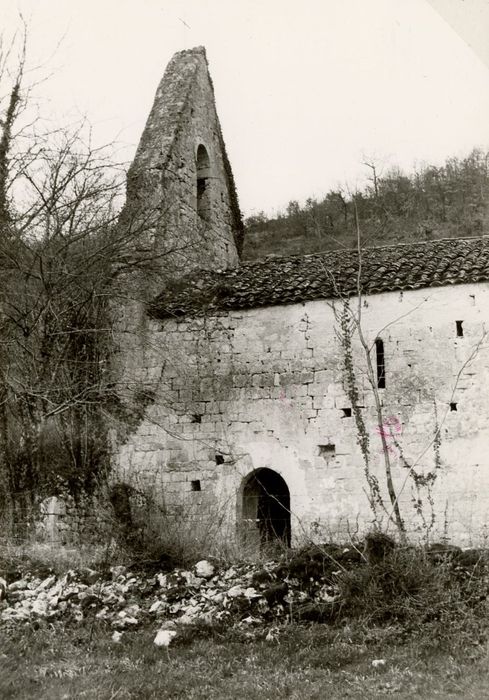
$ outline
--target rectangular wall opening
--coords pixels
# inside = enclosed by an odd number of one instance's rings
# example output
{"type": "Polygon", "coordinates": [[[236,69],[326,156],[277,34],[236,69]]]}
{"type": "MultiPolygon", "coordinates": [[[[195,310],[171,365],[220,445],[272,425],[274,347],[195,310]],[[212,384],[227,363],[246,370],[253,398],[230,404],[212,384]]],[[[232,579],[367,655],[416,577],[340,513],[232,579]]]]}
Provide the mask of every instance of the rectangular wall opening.
{"type": "Polygon", "coordinates": [[[319,444],[318,447],[319,456],[321,457],[328,463],[334,459],[336,455],[335,448],[335,444],[319,444]]]}
{"type": "Polygon", "coordinates": [[[191,490],[195,492],[200,491],[201,491],[201,484],[200,480],[192,480],[191,483],[191,490]]]}
{"type": "Polygon", "coordinates": [[[458,320],[457,322],[456,320],[456,333],[457,337],[463,337],[464,334],[463,329],[463,322],[462,320],[458,320]]]}

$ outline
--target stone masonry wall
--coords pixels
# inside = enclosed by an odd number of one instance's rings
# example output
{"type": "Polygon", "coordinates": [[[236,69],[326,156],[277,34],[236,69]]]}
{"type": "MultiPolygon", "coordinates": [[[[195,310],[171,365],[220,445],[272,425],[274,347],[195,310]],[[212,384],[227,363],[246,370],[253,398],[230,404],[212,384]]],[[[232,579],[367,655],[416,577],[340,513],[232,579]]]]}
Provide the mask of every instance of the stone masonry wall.
{"type": "Polygon", "coordinates": [[[188,269],[193,262],[200,267],[216,266],[226,268],[237,264],[238,258],[234,242],[233,215],[231,206],[229,185],[225,169],[219,134],[219,127],[206,65],[203,61],[198,66],[189,96],[180,116],[179,131],[173,144],[163,176],[164,204],[166,208],[170,230],[178,231],[178,238],[170,243],[174,248],[176,243],[179,250],[175,272],[188,269]],[[209,198],[209,210],[207,220],[203,220],[197,213],[197,177],[196,158],[199,145],[204,146],[209,157],[210,166],[207,182],[207,194],[209,198]]]}
{"type": "MultiPolygon", "coordinates": [[[[141,232],[140,243],[146,245],[160,271],[152,293],[160,292],[164,277],[177,278],[193,267],[217,266],[226,268],[238,264],[238,255],[235,243],[240,214],[236,209],[234,185],[226,168],[226,157],[204,50],[198,48],[176,54],[170,63],[161,82],[135,157],[128,174],[126,204],[120,220],[120,227],[132,227],[141,232]],[[199,145],[205,147],[209,160],[209,167],[206,172],[206,196],[208,203],[205,219],[199,214],[197,204],[197,153],[199,145]]],[[[139,282],[148,283],[147,279],[139,282]]]]}
{"type": "Polygon", "coordinates": [[[194,268],[228,268],[238,264],[239,258],[236,244],[242,232],[234,185],[223,143],[204,49],[196,48],[176,54],[168,66],[156,93],[155,100],[128,175],[127,201],[118,223],[122,233],[129,231],[129,240],[139,256],[147,257],[149,263],[129,269],[113,292],[118,302],[112,305],[115,333],[118,338],[131,338],[130,347],[123,343],[120,349],[116,345],[112,360],[113,375],[119,386],[119,395],[126,404],[133,404],[141,390],[140,369],[144,366],[151,341],[145,316],[146,303],[157,295],[166,284],[174,284],[194,268]],[[197,157],[199,146],[205,148],[209,161],[206,171],[206,207],[205,218],[198,212],[197,191],[198,172],[197,157]],[[132,359],[132,367],[124,363],[127,353],[132,359]]]}
{"type": "MultiPolygon", "coordinates": [[[[208,317],[148,323],[142,360],[131,355],[132,338],[129,332],[119,335],[127,373],[155,391],[155,402],[147,407],[144,420],[117,452],[117,478],[155,493],[169,509],[184,504],[197,519],[224,517],[231,526],[240,519],[242,480],[257,468],[268,467],[283,476],[290,490],[293,542],[307,535],[320,539],[364,532],[373,522],[367,498],[363,459],[357,441],[358,434],[345,384],[342,348],[332,305],[324,300],[307,303],[231,312],[208,317]]],[[[420,538],[431,528],[431,537],[446,537],[466,545],[484,539],[489,512],[489,366],[488,343],[484,335],[489,319],[489,290],[486,283],[374,295],[364,300],[362,311],[364,332],[372,343],[378,335],[385,344],[386,389],[381,389],[385,417],[393,429],[388,438],[394,479],[410,534],[420,538]],[[415,463],[415,481],[407,465],[415,463]],[[434,440],[438,428],[440,441],[434,440]]],[[[355,341],[355,363],[362,410],[369,437],[372,469],[378,476],[384,499],[388,503],[384,485],[381,446],[372,393],[365,376],[365,358],[355,341]]],[[[341,311],[341,302],[335,302],[336,311],[341,311]]]]}

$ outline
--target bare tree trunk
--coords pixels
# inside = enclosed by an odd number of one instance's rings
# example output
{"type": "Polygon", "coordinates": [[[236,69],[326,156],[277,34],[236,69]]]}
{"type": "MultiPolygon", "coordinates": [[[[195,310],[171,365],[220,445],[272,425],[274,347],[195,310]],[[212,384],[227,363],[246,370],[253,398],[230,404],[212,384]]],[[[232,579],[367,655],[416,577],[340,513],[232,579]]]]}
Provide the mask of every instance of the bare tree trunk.
{"type": "Polygon", "coordinates": [[[17,108],[20,101],[20,82],[17,81],[11,92],[8,106],[5,118],[2,125],[2,134],[0,140],[0,225],[2,228],[1,235],[4,236],[9,232],[11,220],[7,197],[9,166],[9,154],[12,136],[12,128],[15,120],[17,108]]]}
{"type": "Polygon", "coordinates": [[[355,321],[358,332],[360,342],[365,355],[367,366],[367,375],[369,383],[373,392],[376,410],[378,431],[381,439],[384,468],[388,493],[390,501],[392,505],[395,522],[399,535],[404,540],[405,538],[405,526],[400,511],[399,504],[392,477],[392,472],[388,447],[384,432],[385,428],[382,404],[381,398],[379,394],[376,377],[371,358],[371,349],[364,336],[362,324],[362,288],[361,284],[362,262],[361,233],[358,216],[358,209],[354,201],[355,222],[357,237],[358,269],[357,278],[357,315],[355,321]]]}

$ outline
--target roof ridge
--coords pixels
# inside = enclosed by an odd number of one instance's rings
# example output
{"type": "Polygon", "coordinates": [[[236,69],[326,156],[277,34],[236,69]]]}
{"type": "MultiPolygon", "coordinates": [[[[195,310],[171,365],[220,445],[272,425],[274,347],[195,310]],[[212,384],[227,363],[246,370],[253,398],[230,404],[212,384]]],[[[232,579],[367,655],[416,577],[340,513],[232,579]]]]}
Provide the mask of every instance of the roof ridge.
{"type": "MultiPolygon", "coordinates": [[[[370,251],[405,248],[410,247],[417,246],[421,247],[426,246],[432,246],[436,244],[448,242],[452,243],[457,242],[483,240],[489,241],[489,235],[485,235],[479,236],[455,237],[447,237],[426,241],[415,241],[389,244],[378,246],[369,246],[361,247],[361,252],[370,251]]],[[[263,258],[256,260],[249,260],[242,261],[240,267],[258,265],[275,261],[277,262],[296,259],[312,258],[326,256],[332,254],[338,254],[353,253],[358,251],[357,247],[351,248],[341,248],[302,254],[299,253],[287,256],[271,254],[263,258]]]]}
{"type": "MultiPolygon", "coordinates": [[[[152,304],[149,313],[156,318],[260,307],[281,304],[303,303],[320,299],[343,298],[357,294],[358,255],[356,248],[280,258],[269,258],[221,271],[194,271],[184,286],[174,289],[167,287],[152,304]],[[194,283],[200,279],[202,284],[194,283]]],[[[463,238],[449,238],[364,249],[361,285],[363,295],[472,283],[489,282],[489,235],[463,238]]]]}

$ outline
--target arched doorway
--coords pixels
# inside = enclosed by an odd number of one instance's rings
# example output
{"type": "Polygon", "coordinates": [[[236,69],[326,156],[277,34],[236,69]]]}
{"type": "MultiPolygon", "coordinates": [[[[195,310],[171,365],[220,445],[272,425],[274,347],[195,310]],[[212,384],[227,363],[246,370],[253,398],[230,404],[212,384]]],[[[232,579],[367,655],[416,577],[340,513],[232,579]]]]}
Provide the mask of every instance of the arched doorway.
{"type": "Polygon", "coordinates": [[[262,544],[277,542],[290,546],[291,532],[290,505],[290,492],[284,479],[276,472],[266,467],[253,472],[245,479],[242,490],[242,509],[243,533],[247,541],[262,544]]]}

